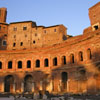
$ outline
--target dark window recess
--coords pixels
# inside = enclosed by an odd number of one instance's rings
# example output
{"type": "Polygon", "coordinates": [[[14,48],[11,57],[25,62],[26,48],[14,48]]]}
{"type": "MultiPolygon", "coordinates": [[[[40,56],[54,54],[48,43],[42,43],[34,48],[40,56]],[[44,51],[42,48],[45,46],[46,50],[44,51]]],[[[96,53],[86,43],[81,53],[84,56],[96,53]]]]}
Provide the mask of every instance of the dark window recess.
{"type": "Polygon", "coordinates": [[[97,30],[98,29],[98,25],[94,26],[94,29],[97,30]]]}
{"type": "Polygon", "coordinates": [[[3,46],[6,46],[7,44],[5,40],[3,42],[3,46]]]}
{"type": "Polygon", "coordinates": [[[2,62],[0,60],[0,69],[2,69],[2,62]]]}
{"type": "Polygon", "coordinates": [[[63,90],[67,89],[67,85],[68,77],[68,73],[66,72],[62,72],[61,76],[62,86],[62,90],[63,90]]]}
{"type": "Polygon", "coordinates": [[[7,37],[7,34],[4,34],[5,37],[7,37]]]}
{"type": "Polygon", "coordinates": [[[45,59],[44,62],[45,67],[48,67],[48,59],[45,59]]]}
{"type": "Polygon", "coordinates": [[[65,65],[66,63],[66,56],[63,56],[62,59],[62,65],[65,65]]]}
{"type": "Polygon", "coordinates": [[[20,46],[23,46],[23,42],[22,43],[21,41],[20,46]]]}
{"type": "Polygon", "coordinates": [[[87,55],[88,59],[92,59],[91,49],[88,49],[87,51],[87,55]]]}
{"type": "Polygon", "coordinates": [[[27,30],[27,27],[23,27],[23,30],[27,30]]]}
{"type": "Polygon", "coordinates": [[[83,61],[83,53],[81,52],[79,52],[79,60],[82,61],[83,61]]]}
{"type": "Polygon", "coordinates": [[[8,64],[8,69],[12,69],[12,61],[9,61],[8,64]]]}
{"type": "Polygon", "coordinates": [[[18,61],[18,67],[19,69],[22,68],[22,61],[18,61]]]}
{"type": "Polygon", "coordinates": [[[71,63],[74,63],[74,55],[72,53],[70,57],[71,63]]]}
{"type": "Polygon", "coordinates": [[[54,32],[56,32],[56,29],[54,29],[54,32]]]}
{"type": "Polygon", "coordinates": [[[17,27],[14,27],[13,30],[16,31],[17,31],[17,27]]]}
{"type": "Polygon", "coordinates": [[[13,43],[13,47],[17,46],[16,45],[16,43],[13,43]]]}
{"type": "Polygon", "coordinates": [[[36,67],[39,68],[40,66],[40,60],[36,60],[36,67]]]}
{"type": "Polygon", "coordinates": [[[29,59],[27,62],[27,68],[31,68],[31,61],[29,59]]]}
{"type": "Polygon", "coordinates": [[[33,41],[33,45],[34,44],[37,42],[33,41]]]}
{"type": "Polygon", "coordinates": [[[1,31],[1,27],[0,25],[0,29],[1,31]]]}
{"type": "Polygon", "coordinates": [[[57,58],[56,56],[53,60],[53,65],[56,66],[57,66],[57,58]]]}

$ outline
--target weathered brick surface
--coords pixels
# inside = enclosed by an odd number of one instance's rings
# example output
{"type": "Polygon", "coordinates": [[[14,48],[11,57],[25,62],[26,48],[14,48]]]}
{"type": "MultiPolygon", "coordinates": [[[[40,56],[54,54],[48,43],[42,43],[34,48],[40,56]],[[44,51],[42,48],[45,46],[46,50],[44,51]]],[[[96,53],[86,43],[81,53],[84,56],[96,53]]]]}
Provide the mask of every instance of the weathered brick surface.
{"type": "MultiPolygon", "coordinates": [[[[83,35],[72,37],[66,35],[66,28],[62,25],[53,26],[49,27],[40,26],[36,26],[36,23],[34,22],[29,21],[23,22],[10,23],[9,26],[5,23],[0,23],[1,27],[5,27],[5,30],[3,29],[0,30],[0,34],[1,42],[3,39],[7,40],[7,44],[5,48],[1,46],[0,55],[0,68],[0,81],[0,92],[7,92],[6,87],[6,81],[8,81],[8,86],[8,88],[10,88],[9,92],[14,92],[12,93],[21,92],[25,92],[26,87],[31,88],[31,92],[36,92],[39,90],[43,90],[43,91],[47,90],[53,93],[69,92],[70,93],[95,93],[99,91],[100,91],[100,85],[99,87],[100,79],[100,32],[99,21],[100,19],[98,14],[97,13],[97,17],[99,20],[93,19],[90,17],[90,22],[91,20],[92,25],[84,30],[83,35]],[[40,67],[36,68],[36,60],[40,61],[40,67]],[[18,61],[22,61],[22,68],[18,68],[18,61]],[[12,63],[12,68],[8,68],[8,62],[11,61],[12,63]],[[27,61],[31,61],[30,68],[27,68],[27,61]],[[94,24],[98,22],[98,28],[94,30],[94,24]],[[46,68],[45,63],[45,59],[48,59],[48,65],[46,68]],[[23,27],[27,27],[27,29],[23,31],[23,27]],[[10,77],[9,80],[8,80],[5,78],[8,76],[10,77]],[[24,43],[21,47],[20,43],[22,42],[24,43]],[[58,61],[54,63],[54,58],[58,61]],[[15,47],[12,43],[16,43],[15,47]],[[9,81],[11,79],[11,83],[9,85],[9,81]],[[81,51],[82,55],[80,57],[80,53],[81,51]],[[65,90],[64,88],[64,83],[66,88],[65,90]],[[6,37],[3,35],[7,34],[7,36],[6,37]],[[53,64],[58,63],[55,65],[53,64]],[[32,42],[35,41],[35,43],[32,42]],[[64,76],[61,75],[64,74],[64,76]],[[67,36],[67,41],[66,39],[67,36]],[[4,49],[6,50],[1,50],[4,49]]],[[[92,10],[100,11],[99,7],[100,3],[96,4],[96,5],[89,9],[89,13],[92,17],[92,10]]]]}

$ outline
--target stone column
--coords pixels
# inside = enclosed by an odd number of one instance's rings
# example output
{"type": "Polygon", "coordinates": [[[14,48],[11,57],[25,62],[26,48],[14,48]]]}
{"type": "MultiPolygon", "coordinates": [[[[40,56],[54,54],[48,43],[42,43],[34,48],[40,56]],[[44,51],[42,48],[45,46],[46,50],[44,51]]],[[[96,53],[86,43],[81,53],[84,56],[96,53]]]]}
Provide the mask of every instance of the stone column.
{"type": "Polygon", "coordinates": [[[40,90],[43,90],[43,86],[42,88],[43,83],[44,82],[40,81],[40,90]]]}
{"type": "Polygon", "coordinates": [[[50,84],[50,90],[48,91],[52,92],[53,90],[53,81],[51,79],[50,84]]]}
{"type": "Polygon", "coordinates": [[[21,92],[25,91],[24,90],[24,83],[22,81],[21,86],[21,92]]]}
{"type": "Polygon", "coordinates": [[[61,92],[61,80],[59,80],[58,89],[59,92],[61,92]]]}
{"type": "Polygon", "coordinates": [[[33,82],[32,84],[32,92],[34,92],[35,88],[35,86],[33,82]]]}
{"type": "Polygon", "coordinates": [[[68,78],[67,85],[67,92],[69,92],[69,84],[70,80],[68,78]]]}
{"type": "Polygon", "coordinates": [[[15,94],[15,81],[13,84],[13,91],[15,94]]]}
{"type": "Polygon", "coordinates": [[[1,92],[4,92],[4,82],[2,82],[2,88],[1,92]]]}

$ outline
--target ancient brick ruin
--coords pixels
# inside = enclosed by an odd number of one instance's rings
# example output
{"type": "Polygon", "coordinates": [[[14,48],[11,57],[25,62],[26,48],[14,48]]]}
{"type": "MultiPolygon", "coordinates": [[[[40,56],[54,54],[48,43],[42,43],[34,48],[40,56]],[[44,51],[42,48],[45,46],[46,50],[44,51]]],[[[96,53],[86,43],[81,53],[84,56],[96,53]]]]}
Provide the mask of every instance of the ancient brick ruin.
{"type": "Polygon", "coordinates": [[[9,24],[6,23],[7,8],[0,8],[0,92],[21,93],[26,92],[30,92],[28,93],[39,91],[39,90],[44,91],[48,91],[52,93],[95,93],[100,92],[100,2],[97,3],[97,4],[90,8],[89,9],[89,16],[91,24],[88,28],[84,29],[83,34],[78,36],[73,37],[69,35],[67,35],[67,28],[63,25],[57,25],[48,27],[42,26],[37,26],[35,22],[31,21],[18,22],[14,22],[9,24]]]}

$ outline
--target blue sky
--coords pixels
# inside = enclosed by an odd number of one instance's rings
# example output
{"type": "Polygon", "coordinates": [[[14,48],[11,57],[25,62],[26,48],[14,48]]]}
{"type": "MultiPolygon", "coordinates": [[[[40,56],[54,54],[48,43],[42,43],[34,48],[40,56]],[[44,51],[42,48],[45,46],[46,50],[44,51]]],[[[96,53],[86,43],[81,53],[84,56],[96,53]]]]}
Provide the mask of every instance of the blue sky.
{"type": "Polygon", "coordinates": [[[68,28],[67,33],[67,34],[76,36],[77,35],[82,34],[83,30],[87,27],[90,26],[90,23],[88,15],[88,9],[95,4],[100,1],[100,0],[0,0],[0,7],[6,7],[8,12],[7,19],[7,23],[14,22],[24,21],[28,21],[31,20],[36,22],[38,26],[41,25],[46,26],[50,26],[59,24],[63,24],[64,26],[68,28]]]}

